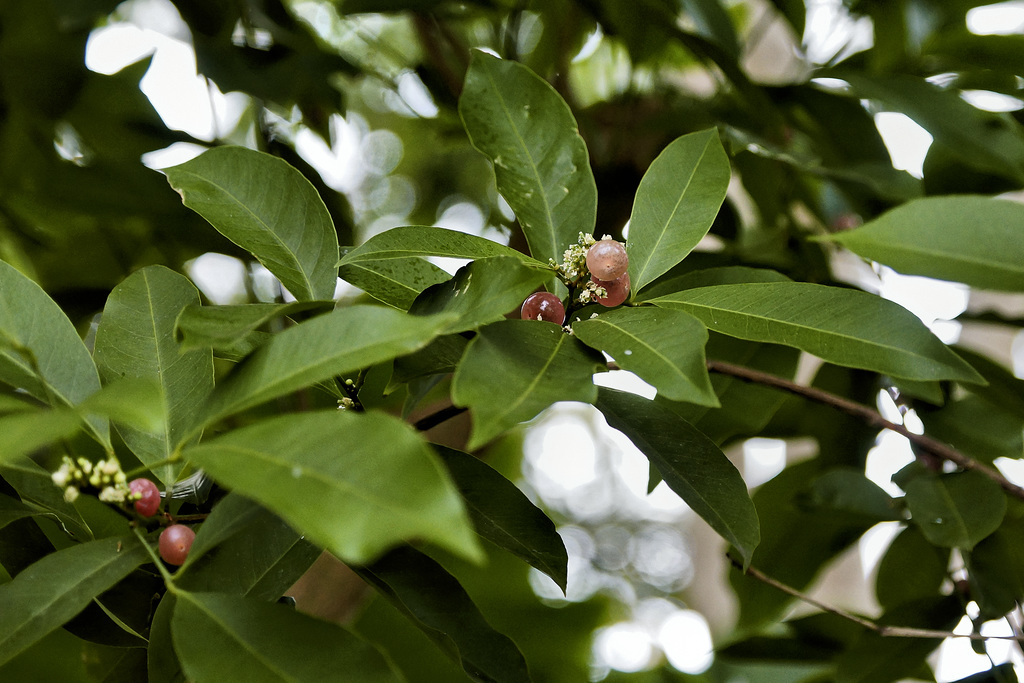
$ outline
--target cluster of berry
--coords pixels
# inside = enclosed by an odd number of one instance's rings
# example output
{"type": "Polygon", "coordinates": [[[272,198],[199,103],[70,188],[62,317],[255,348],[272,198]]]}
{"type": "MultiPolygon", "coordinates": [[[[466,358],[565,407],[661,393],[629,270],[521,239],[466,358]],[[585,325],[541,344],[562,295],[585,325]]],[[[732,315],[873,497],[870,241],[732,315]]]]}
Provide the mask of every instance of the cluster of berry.
{"type": "MultiPolygon", "coordinates": [[[[178,566],[183,564],[189,553],[195,538],[195,533],[190,527],[180,524],[173,524],[162,530],[158,541],[159,553],[162,559],[170,564],[178,566]]],[[[158,512],[161,502],[161,496],[158,488],[153,481],[143,478],[131,480],[129,487],[131,492],[130,499],[134,501],[134,508],[140,516],[148,518],[153,516],[158,512]]]]}
{"type": "MultiPolygon", "coordinates": [[[[590,276],[589,281],[578,287],[578,301],[583,304],[593,301],[607,307],[614,307],[624,302],[630,293],[630,282],[628,272],[628,255],[623,244],[606,236],[599,241],[592,242],[586,252],[585,260],[590,276]]],[[[526,298],[521,309],[521,318],[553,322],[560,325],[564,323],[566,312],[564,304],[555,294],[547,292],[537,292],[526,298]]],[[[566,254],[567,264],[571,259],[571,249],[566,254]]],[[[586,238],[581,235],[581,242],[586,238]]]]}

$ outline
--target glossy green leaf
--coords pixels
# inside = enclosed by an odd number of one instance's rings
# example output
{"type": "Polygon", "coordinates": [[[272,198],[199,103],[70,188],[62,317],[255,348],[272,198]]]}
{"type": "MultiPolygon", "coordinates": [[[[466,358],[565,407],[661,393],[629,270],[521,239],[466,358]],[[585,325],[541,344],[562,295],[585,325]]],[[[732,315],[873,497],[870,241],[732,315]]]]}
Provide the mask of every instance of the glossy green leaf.
{"type": "Polygon", "coordinates": [[[256,304],[213,306],[202,306],[197,303],[188,305],[181,310],[175,325],[175,337],[180,340],[182,350],[191,350],[205,347],[222,348],[233,348],[246,339],[253,331],[267,323],[280,317],[311,310],[334,308],[335,302],[331,300],[295,302],[284,304],[256,304]]]}
{"type": "Polygon", "coordinates": [[[406,226],[394,228],[373,236],[361,245],[346,252],[339,262],[340,266],[358,263],[392,260],[402,260],[413,257],[435,256],[453,258],[478,259],[499,256],[509,256],[517,258],[525,264],[540,268],[549,268],[548,264],[530,257],[512,248],[482,237],[439,227],[406,226]]]}
{"type": "Polygon", "coordinates": [[[447,652],[453,653],[471,680],[483,683],[527,683],[531,680],[522,654],[511,640],[491,627],[458,581],[434,560],[409,546],[395,549],[370,566],[352,568],[410,618],[414,623],[447,652]]]}
{"type": "Polygon", "coordinates": [[[149,635],[149,645],[147,649],[147,666],[149,683],[185,683],[185,678],[173,646],[173,639],[171,631],[171,622],[176,602],[174,592],[166,591],[161,599],[154,612],[149,635]]]}
{"type": "Polygon", "coordinates": [[[338,242],[333,222],[321,198],[301,173],[280,158],[241,147],[223,146],[210,149],[188,162],[164,170],[169,183],[182,197],[184,204],[201,215],[229,240],[250,252],[300,300],[324,300],[333,298],[337,280],[338,242]]]}
{"type": "Polygon", "coordinates": [[[981,620],[999,619],[1014,609],[1016,603],[1024,599],[1024,549],[1019,541],[1024,530],[1024,519],[1010,519],[1008,514],[1006,521],[992,534],[981,541],[968,553],[963,553],[970,584],[970,597],[978,604],[981,620]]]}
{"type": "Polygon", "coordinates": [[[632,210],[627,248],[629,256],[629,275],[634,296],[645,286],[683,260],[708,232],[724,199],[730,176],[730,165],[715,128],[680,137],[663,150],[647,170],[637,191],[632,210]]]}
{"type": "Polygon", "coordinates": [[[596,187],[585,145],[569,107],[549,84],[521,64],[474,50],[459,103],[459,112],[473,146],[493,162],[498,190],[515,212],[529,245],[532,257],[545,264],[550,258],[560,262],[564,250],[577,241],[578,233],[591,233],[595,226],[597,202],[596,187]]]}
{"type": "Polygon", "coordinates": [[[455,404],[469,408],[474,421],[468,447],[472,451],[519,423],[531,419],[555,401],[580,401],[592,403],[597,397],[597,388],[592,381],[592,375],[604,367],[599,354],[564,332],[557,324],[530,320],[506,320],[483,327],[469,345],[455,373],[452,383],[452,399],[455,404]],[[502,370],[502,392],[494,391],[495,371],[502,370]]]}
{"type": "Polygon", "coordinates": [[[14,580],[0,586],[0,613],[4,616],[0,626],[0,664],[4,663],[67,621],[90,603],[92,599],[125,577],[149,557],[142,545],[133,537],[97,540],[70,547],[47,556],[17,575],[14,580]]]}
{"type": "Polygon", "coordinates": [[[475,562],[481,552],[462,503],[443,466],[418,434],[398,419],[376,413],[356,414],[335,410],[282,416],[242,428],[185,451],[184,457],[207,471],[216,480],[273,511],[310,540],[348,562],[366,563],[403,540],[427,539],[475,562]]]}
{"type": "Polygon", "coordinates": [[[219,385],[201,414],[204,425],[227,415],[338,375],[343,375],[416,350],[429,342],[451,322],[450,317],[416,317],[383,307],[358,305],[336,310],[330,314],[317,317],[279,333],[262,346],[219,385]]]}
{"type": "Polygon", "coordinates": [[[538,508],[511,482],[478,458],[460,451],[440,446],[435,446],[466,503],[477,532],[483,537],[520,558],[549,576],[564,592],[566,588],[568,556],[563,542],[551,520],[538,508]]]}
{"type": "Polygon", "coordinates": [[[186,562],[176,573],[176,584],[189,591],[230,593],[265,600],[276,600],[307,570],[321,553],[320,549],[302,538],[290,525],[264,508],[235,493],[231,493],[214,507],[213,511],[200,528],[186,562]]]}
{"type": "Polygon", "coordinates": [[[825,472],[814,480],[802,502],[807,508],[817,508],[824,514],[831,512],[839,512],[861,516],[874,521],[898,521],[902,518],[892,497],[864,475],[862,471],[849,467],[836,467],[825,472]]]}
{"type": "Polygon", "coordinates": [[[677,415],[653,402],[632,394],[602,388],[597,404],[610,426],[623,432],[648,458],[657,469],[668,486],[720,535],[739,550],[745,564],[749,563],[760,538],[758,517],[743,480],[737,469],[711,440],[677,415]]]}
{"type": "MultiPolygon", "coordinates": [[[[162,429],[158,432],[148,432],[118,423],[117,428],[125,442],[142,463],[147,465],[166,461],[184,440],[189,427],[198,420],[214,384],[212,352],[208,349],[181,353],[174,336],[176,319],[185,307],[200,304],[199,293],[187,278],[162,266],[150,266],[132,274],[112,291],[108,298],[96,335],[95,354],[100,374],[107,383],[123,378],[152,380],[158,384],[165,414],[162,429]]],[[[173,483],[181,469],[181,464],[158,466],[153,472],[166,486],[173,483]]]]}
{"type": "Polygon", "coordinates": [[[1006,497],[997,483],[976,471],[914,477],[906,486],[906,502],[913,521],[931,543],[944,547],[954,547],[969,550],[998,528],[1003,519],[1007,505],[1006,497]]]}
{"type": "Polygon", "coordinates": [[[59,409],[45,409],[20,412],[0,417],[0,463],[4,463],[32,453],[43,446],[69,437],[79,431],[81,424],[79,415],[75,411],[59,409]]]}
{"type": "Polygon", "coordinates": [[[175,648],[187,677],[197,683],[218,683],[230,680],[274,683],[287,682],[328,681],[342,676],[347,681],[373,683],[401,680],[392,670],[382,654],[371,645],[340,626],[312,618],[289,607],[231,595],[178,591],[171,624],[175,648]]]}
{"type": "Polygon", "coordinates": [[[941,588],[948,575],[949,551],[931,544],[916,526],[910,525],[902,530],[892,542],[879,563],[875,583],[875,593],[880,605],[887,609],[906,602],[929,597],[936,598],[941,594],[941,588]]]}
{"type": "Polygon", "coordinates": [[[423,259],[416,257],[361,261],[343,264],[340,268],[339,276],[381,302],[406,311],[419,294],[427,287],[447,281],[451,277],[446,271],[423,259]]]}
{"type": "Polygon", "coordinates": [[[631,371],[657,388],[658,394],[668,399],[715,407],[720,406],[708,375],[704,350],[708,337],[707,329],[700,321],[685,312],[671,309],[622,308],[574,323],[572,327],[574,334],[583,342],[610,355],[622,369],[631,371]]]}
{"type": "MultiPolygon", "coordinates": [[[[100,388],[100,378],[91,355],[69,319],[53,300],[34,282],[4,261],[0,261],[0,333],[0,381],[21,389],[56,408],[76,405],[100,388]]],[[[89,420],[89,430],[109,449],[109,423],[97,417],[89,420]]]]}
{"type": "Polygon", "coordinates": [[[986,385],[971,387],[971,391],[977,394],[991,403],[1020,418],[1024,418],[1024,380],[1019,379],[1006,367],[984,355],[958,346],[957,352],[977,370],[986,381],[986,385]]]}
{"type": "Polygon", "coordinates": [[[941,410],[920,412],[926,431],[929,435],[982,462],[989,463],[1000,457],[1015,459],[1024,457],[1024,418],[1006,411],[1001,404],[994,404],[975,395],[967,395],[959,399],[950,401],[941,410]]]}
{"type": "Polygon", "coordinates": [[[549,273],[524,266],[518,259],[503,256],[480,259],[460,268],[450,280],[427,289],[410,308],[410,312],[419,315],[442,313],[450,315],[454,319],[444,331],[451,333],[466,331],[486,324],[504,319],[506,313],[517,312],[526,298],[550,277],[549,273]]]}
{"type": "Polygon", "coordinates": [[[12,497],[0,494],[0,529],[16,520],[46,513],[29,508],[23,503],[12,497]]]}
{"type": "Polygon", "coordinates": [[[941,342],[911,313],[897,304],[862,291],[798,282],[779,282],[712,286],[686,290],[657,298],[650,302],[658,306],[681,309],[697,317],[711,330],[748,340],[777,343],[795,347],[835,364],[870,370],[915,380],[951,379],[981,383],[981,376],[941,342]]]}
{"type": "Polygon", "coordinates": [[[977,196],[925,197],[901,205],[858,228],[829,235],[827,239],[838,243],[865,258],[885,264],[902,273],[962,282],[973,287],[1000,290],[1024,291],[1024,206],[1017,202],[977,196]]]}

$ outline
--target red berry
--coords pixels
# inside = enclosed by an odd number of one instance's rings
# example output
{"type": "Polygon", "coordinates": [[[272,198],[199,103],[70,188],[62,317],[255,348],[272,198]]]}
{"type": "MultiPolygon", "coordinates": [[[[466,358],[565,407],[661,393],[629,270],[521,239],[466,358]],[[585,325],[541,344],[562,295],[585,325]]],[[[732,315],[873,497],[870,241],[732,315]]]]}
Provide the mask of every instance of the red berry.
{"type": "Polygon", "coordinates": [[[624,246],[620,242],[610,239],[602,239],[591,246],[587,252],[586,261],[589,270],[595,279],[602,281],[614,281],[628,270],[628,256],[624,246]]]}
{"type": "Polygon", "coordinates": [[[133,497],[138,496],[135,500],[134,505],[136,512],[143,517],[150,517],[156,514],[161,502],[160,492],[155,483],[148,479],[142,478],[132,480],[129,484],[130,490],[133,497]]]}
{"type": "Polygon", "coordinates": [[[556,295],[546,292],[537,292],[528,296],[521,307],[521,319],[542,320],[562,325],[565,318],[565,310],[561,301],[556,295]]]}
{"type": "Polygon", "coordinates": [[[185,562],[195,538],[195,532],[189,527],[180,524],[176,524],[167,527],[162,531],[159,540],[159,553],[162,559],[170,564],[179,566],[185,562]]]}
{"type": "Polygon", "coordinates": [[[606,297],[596,297],[597,302],[606,307],[613,307],[622,303],[628,298],[630,291],[630,281],[628,273],[624,273],[617,278],[611,281],[602,281],[592,276],[590,280],[606,290],[606,297]]]}

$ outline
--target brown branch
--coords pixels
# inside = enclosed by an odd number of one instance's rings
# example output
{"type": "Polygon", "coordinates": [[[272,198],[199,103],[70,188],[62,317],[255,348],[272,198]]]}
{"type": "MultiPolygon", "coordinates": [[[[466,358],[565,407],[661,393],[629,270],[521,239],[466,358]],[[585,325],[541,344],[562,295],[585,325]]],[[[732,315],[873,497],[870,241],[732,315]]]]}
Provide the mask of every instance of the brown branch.
{"type": "Polygon", "coordinates": [[[890,430],[905,437],[917,446],[935,456],[954,463],[963,469],[978,471],[997,483],[1010,495],[1024,500],[1024,488],[1009,481],[995,469],[977,461],[941,442],[929,436],[912,432],[906,426],[889,421],[873,409],[861,404],[820,389],[799,384],[793,381],[746,367],[721,361],[709,360],[706,365],[709,371],[734,377],[749,382],[782,390],[837,409],[859,418],[873,426],[890,430]]]}
{"type": "Polygon", "coordinates": [[[441,409],[433,413],[422,418],[412,425],[417,430],[423,432],[427,431],[448,420],[466,411],[467,408],[452,405],[441,409]]]}
{"type": "Polygon", "coordinates": [[[744,572],[742,563],[730,555],[729,559],[734,567],[755,579],[818,609],[850,621],[870,630],[884,637],[923,638],[928,639],[965,638],[973,640],[1011,640],[1020,642],[1024,641],[1024,637],[1018,635],[1002,636],[991,636],[978,633],[961,634],[940,630],[901,626],[884,625],[857,615],[835,606],[829,605],[767,575],[750,565],[744,572]]]}

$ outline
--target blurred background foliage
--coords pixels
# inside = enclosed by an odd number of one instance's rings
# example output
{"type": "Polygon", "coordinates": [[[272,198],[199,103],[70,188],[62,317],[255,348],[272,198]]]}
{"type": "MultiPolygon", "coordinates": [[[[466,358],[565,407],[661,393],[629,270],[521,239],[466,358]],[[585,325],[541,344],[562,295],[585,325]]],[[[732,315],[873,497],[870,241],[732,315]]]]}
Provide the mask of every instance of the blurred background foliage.
{"type": "MultiPolygon", "coordinates": [[[[247,257],[180,202],[154,168],[187,158],[214,144],[243,144],[282,156],[304,173],[323,195],[344,247],[396,225],[445,225],[525,247],[513,215],[496,193],[490,164],[470,146],[455,108],[471,49],[479,47],[524,63],[550,82],[570,105],[587,144],[599,191],[598,233],[622,238],[640,176],[662,148],[679,135],[717,125],[733,161],[733,183],[726,203],[702,249],[664,278],[713,265],[767,266],[803,281],[873,283],[870,268],[836,262],[829,247],[806,238],[858,225],[897,204],[922,195],[1008,192],[1024,183],[1024,35],[1009,26],[969,30],[969,17],[982,3],[971,0],[337,0],[137,0],[3,0],[0,4],[0,256],[37,280],[85,331],[114,285],[143,265],[162,264],[180,270],[208,252],[247,257]],[[178,125],[154,105],[157,96],[174,99],[176,83],[154,83],[149,98],[139,87],[160,56],[149,49],[107,73],[87,67],[87,52],[105,35],[109,42],[148,31],[191,46],[209,110],[207,131],[178,125]],[[919,165],[896,169],[879,123],[894,113],[916,123],[932,141],[919,165]]],[[[623,619],[645,598],[693,605],[704,612],[718,643],[727,644],[779,618],[789,603],[766,588],[732,578],[742,606],[737,628],[734,603],[713,601],[704,591],[708,583],[722,584],[727,570],[718,545],[698,543],[671,524],[617,507],[584,511],[536,491],[562,525],[571,552],[604,577],[566,602],[531,584],[522,564],[496,556],[485,571],[447,561],[489,618],[521,645],[538,681],[574,681],[607,676],[609,681],[805,680],[820,676],[850,637],[841,623],[802,623],[769,654],[751,639],[723,649],[708,672],[688,677],[649,652],[640,673],[610,672],[591,656],[595,629],[623,619]],[[624,539],[649,537],[661,549],[682,543],[669,571],[643,565],[651,550],[623,551],[624,539]]],[[[862,469],[876,432],[826,409],[762,389],[728,393],[729,379],[715,377],[723,408],[686,416],[723,446],[750,436],[811,437],[818,457],[791,468],[756,493],[765,536],[758,559],[801,551],[779,577],[801,587],[878,520],[868,514],[816,515],[814,503],[792,504],[819,472],[838,464],[862,469]]],[[[461,680],[453,666],[381,600],[363,609],[356,627],[386,648],[413,681],[461,680]]],[[[797,367],[795,352],[712,337],[708,355],[787,375],[797,367]]],[[[980,397],[941,408],[965,448],[1007,426],[980,397]],[[980,414],[994,420],[996,429],[970,430],[980,414]]],[[[815,382],[870,404],[880,388],[877,376],[828,366],[815,382]]],[[[1022,321],[1019,309],[1001,306],[959,313],[964,333],[983,323],[1012,338],[1022,321]]],[[[490,456],[512,478],[520,476],[519,441],[490,456]]],[[[242,298],[261,299],[257,269],[247,262],[242,298]]],[[[1020,425],[1011,422],[1000,442],[1019,452],[1020,425]]],[[[1009,365],[1008,344],[991,354],[1009,365]]]]}

